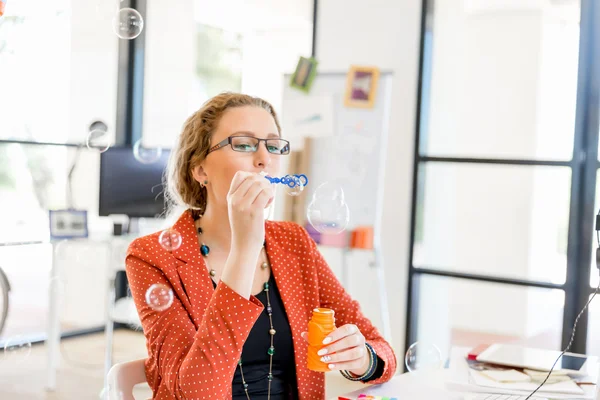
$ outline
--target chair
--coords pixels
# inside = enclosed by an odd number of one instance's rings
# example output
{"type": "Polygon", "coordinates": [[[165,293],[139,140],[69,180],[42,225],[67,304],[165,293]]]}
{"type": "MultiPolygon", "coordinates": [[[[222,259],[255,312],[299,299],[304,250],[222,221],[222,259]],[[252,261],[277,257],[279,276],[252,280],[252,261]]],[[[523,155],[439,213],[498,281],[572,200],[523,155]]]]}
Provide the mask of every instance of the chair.
{"type": "Polygon", "coordinates": [[[107,384],[108,400],[135,400],[133,396],[133,389],[135,385],[146,382],[145,367],[145,358],[137,360],[115,364],[110,370],[107,377],[107,384]]]}
{"type": "Polygon", "coordinates": [[[104,375],[106,380],[110,369],[113,365],[113,346],[114,324],[116,322],[128,325],[131,328],[141,331],[142,329],[141,322],[132,297],[127,296],[116,300],[115,285],[116,280],[119,270],[115,276],[110,276],[107,290],[108,292],[105,319],[105,366],[104,375]]]}

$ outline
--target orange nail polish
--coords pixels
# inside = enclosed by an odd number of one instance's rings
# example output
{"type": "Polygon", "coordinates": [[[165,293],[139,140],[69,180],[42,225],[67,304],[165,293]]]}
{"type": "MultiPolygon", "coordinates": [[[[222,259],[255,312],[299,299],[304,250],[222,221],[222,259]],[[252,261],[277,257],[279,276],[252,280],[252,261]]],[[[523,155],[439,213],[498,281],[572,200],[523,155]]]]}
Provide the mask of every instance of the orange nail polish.
{"type": "Polygon", "coordinates": [[[311,319],[308,324],[308,344],[307,365],[308,369],[315,371],[322,372],[330,371],[328,364],[321,361],[317,352],[325,347],[322,343],[326,336],[328,335],[336,329],[335,325],[334,310],[326,308],[314,308],[311,319]]]}

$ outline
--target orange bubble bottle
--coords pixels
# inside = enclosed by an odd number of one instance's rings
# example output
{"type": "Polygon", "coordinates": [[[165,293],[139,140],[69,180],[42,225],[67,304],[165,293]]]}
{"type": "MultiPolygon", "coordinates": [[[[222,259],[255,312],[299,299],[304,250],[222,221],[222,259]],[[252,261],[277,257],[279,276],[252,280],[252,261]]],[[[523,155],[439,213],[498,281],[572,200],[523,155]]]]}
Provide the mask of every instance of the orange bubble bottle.
{"type": "Polygon", "coordinates": [[[308,324],[308,343],[307,366],[310,370],[321,372],[325,372],[330,371],[328,364],[321,361],[317,352],[324,347],[323,342],[324,338],[336,329],[334,314],[334,310],[326,308],[314,308],[311,319],[308,324]]]}

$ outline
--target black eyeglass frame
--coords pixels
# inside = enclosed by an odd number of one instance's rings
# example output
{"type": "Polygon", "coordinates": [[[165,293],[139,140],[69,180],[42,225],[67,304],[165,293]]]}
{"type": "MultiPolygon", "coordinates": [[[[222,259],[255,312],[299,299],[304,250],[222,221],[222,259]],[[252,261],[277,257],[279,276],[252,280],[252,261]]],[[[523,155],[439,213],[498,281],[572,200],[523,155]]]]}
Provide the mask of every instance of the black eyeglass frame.
{"type": "Polygon", "coordinates": [[[234,138],[249,138],[259,141],[255,151],[250,152],[246,151],[236,150],[232,145],[232,150],[237,152],[248,153],[253,153],[257,151],[259,146],[260,146],[260,142],[265,142],[265,145],[270,154],[281,155],[288,155],[290,152],[290,141],[280,138],[266,138],[268,139],[257,138],[253,136],[230,136],[213,146],[208,150],[207,155],[212,152],[231,144],[234,138]],[[284,148],[287,148],[287,152],[283,153],[276,153],[269,151],[268,144],[267,142],[271,141],[276,140],[286,142],[284,148]]]}

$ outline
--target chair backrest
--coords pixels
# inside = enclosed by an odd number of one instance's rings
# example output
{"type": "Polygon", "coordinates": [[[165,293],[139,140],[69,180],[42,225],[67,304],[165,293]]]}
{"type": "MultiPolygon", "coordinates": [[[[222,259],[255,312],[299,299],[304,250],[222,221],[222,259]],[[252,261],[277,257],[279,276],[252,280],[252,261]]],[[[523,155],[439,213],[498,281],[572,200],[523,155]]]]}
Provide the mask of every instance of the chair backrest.
{"type": "Polygon", "coordinates": [[[146,382],[145,367],[145,358],[117,364],[116,364],[110,368],[107,379],[108,383],[108,399],[123,400],[135,400],[133,396],[133,389],[135,385],[146,382]]]}

